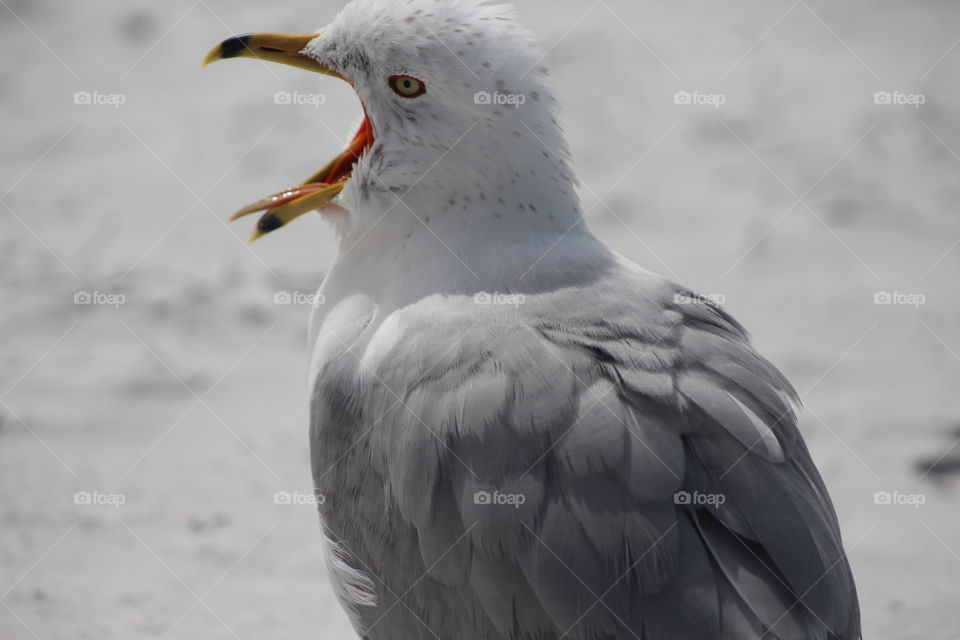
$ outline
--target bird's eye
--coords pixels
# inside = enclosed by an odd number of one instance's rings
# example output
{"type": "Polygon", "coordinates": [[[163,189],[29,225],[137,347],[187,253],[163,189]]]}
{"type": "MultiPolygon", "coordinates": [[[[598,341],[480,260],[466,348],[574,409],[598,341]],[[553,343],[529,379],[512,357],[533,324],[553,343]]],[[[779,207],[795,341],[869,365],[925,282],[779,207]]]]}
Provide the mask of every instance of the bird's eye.
{"type": "Polygon", "coordinates": [[[409,98],[416,98],[426,93],[426,88],[423,82],[413,77],[405,75],[394,75],[389,78],[388,83],[393,91],[402,97],[409,98]]]}

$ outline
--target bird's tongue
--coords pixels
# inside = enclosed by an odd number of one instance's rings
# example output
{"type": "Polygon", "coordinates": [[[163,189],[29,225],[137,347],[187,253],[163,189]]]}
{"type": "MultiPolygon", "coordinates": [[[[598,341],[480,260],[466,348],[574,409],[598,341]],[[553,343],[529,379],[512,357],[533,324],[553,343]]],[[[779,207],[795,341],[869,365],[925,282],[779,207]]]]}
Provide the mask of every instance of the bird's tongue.
{"type": "Polygon", "coordinates": [[[308,179],[305,184],[322,182],[333,183],[346,180],[350,175],[354,164],[363,150],[371,145],[373,141],[372,127],[366,114],[358,131],[346,150],[315,175],[308,179]]]}
{"type": "Polygon", "coordinates": [[[231,221],[258,211],[265,211],[253,232],[251,241],[279,228],[307,212],[320,209],[331,204],[331,200],[342,191],[360,154],[373,143],[373,131],[369,118],[365,116],[357,133],[345,151],[328,163],[325,167],[298,186],[268,196],[239,210],[231,217],[231,221]]]}

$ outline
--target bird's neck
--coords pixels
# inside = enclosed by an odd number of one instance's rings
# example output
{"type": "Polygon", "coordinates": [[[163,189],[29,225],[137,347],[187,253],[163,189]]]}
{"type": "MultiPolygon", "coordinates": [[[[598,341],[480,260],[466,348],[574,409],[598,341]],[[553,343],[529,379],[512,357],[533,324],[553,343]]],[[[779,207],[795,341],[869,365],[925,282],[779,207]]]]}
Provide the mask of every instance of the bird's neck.
{"type": "Polygon", "coordinates": [[[368,198],[363,209],[351,208],[350,220],[341,231],[338,256],[323,285],[325,298],[329,301],[357,294],[370,296],[391,307],[398,307],[434,293],[450,295],[531,290],[561,276],[576,278],[577,261],[602,262],[609,260],[609,251],[588,231],[583,221],[580,206],[572,187],[551,181],[552,188],[540,183],[535,179],[500,186],[499,191],[477,191],[459,196],[434,190],[415,188],[401,198],[368,198]]]}

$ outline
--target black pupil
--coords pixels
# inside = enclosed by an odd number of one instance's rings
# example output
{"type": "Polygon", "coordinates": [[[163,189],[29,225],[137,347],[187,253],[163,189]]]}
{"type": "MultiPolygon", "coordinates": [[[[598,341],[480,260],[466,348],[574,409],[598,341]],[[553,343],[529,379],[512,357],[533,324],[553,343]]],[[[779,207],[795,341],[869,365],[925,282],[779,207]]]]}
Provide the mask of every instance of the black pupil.
{"type": "Polygon", "coordinates": [[[413,97],[423,92],[423,85],[415,78],[407,76],[397,76],[391,79],[392,84],[391,85],[397,93],[399,93],[407,97],[413,97]]]}

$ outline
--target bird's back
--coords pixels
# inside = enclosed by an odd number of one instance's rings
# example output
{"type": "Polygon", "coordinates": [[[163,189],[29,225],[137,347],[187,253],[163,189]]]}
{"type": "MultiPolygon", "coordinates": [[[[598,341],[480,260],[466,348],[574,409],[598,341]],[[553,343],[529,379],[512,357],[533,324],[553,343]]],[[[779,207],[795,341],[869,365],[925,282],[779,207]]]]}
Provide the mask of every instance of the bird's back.
{"type": "Polygon", "coordinates": [[[315,483],[325,497],[321,510],[331,549],[332,576],[361,636],[369,639],[454,638],[465,640],[531,640],[535,638],[681,640],[772,638],[860,638],[856,591],[830,499],[796,427],[795,392],[777,369],[755,352],[742,328],[725,313],[692,294],[624,263],[616,263],[593,283],[480,301],[471,296],[435,296],[380,318],[372,301],[351,311],[360,314],[352,336],[339,335],[318,362],[312,409],[311,440],[315,483]]]}

